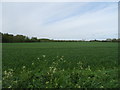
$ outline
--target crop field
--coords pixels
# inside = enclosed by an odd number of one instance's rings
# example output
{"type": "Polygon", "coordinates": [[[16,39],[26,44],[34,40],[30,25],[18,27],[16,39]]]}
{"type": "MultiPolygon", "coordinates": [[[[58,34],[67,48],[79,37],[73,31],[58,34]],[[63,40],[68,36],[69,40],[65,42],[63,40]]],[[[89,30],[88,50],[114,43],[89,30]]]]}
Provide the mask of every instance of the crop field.
{"type": "Polygon", "coordinates": [[[2,52],[2,72],[3,80],[2,84],[3,88],[115,88],[119,87],[118,80],[118,67],[117,63],[118,59],[118,43],[108,42],[41,42],[39,43],[3,43],[2,52]]]}

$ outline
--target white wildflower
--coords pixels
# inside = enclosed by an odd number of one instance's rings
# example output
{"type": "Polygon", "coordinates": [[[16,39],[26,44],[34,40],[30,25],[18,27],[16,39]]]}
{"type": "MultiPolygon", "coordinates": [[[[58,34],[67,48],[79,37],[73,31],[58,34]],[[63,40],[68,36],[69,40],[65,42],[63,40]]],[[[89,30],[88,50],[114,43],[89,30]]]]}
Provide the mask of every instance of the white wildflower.
{"type": "Polygon", "coordinates": [[[6,69],[4,72],[5,76],[7,73],[6,69]]]}
{"type": "Polygon", "coordinates": [[[59,58],[62,60],[63,60],[63,58],[59,58]]]}
{"type": "Polygon", "coordinates": [[[23,66],[22,68],[25,69],[27,67],[23,66]]]}
{"type": "Polygon", "coordinates": [[[31,64],[34,65],[34,63],[31,64]]]}
{"type": "Polygon", "coordinates": [[[13,69],[9,69],[9,71],[13,72],[13,69]]]}
{"type": "Polygon", "coordinates": [[[17,81],[17,80],[13,82],[15,83],[19,82],[17,81]]]}
{"type": "Polygon", "coordinates": [[[100,86],[100,88],[105,88],[102,86],[100,86]]]}
{"type": "Polygon", "coordinates": [[[62,57],[64,57],[63,55],[62,57]]]}
{"type": "Polygon", "coordinates": [[[47,56],[45,55],[41,55],[45,58],[47,56]]]}
{"type": "Polygon", "coordinates": [[[57,69],[56,66],[53,70],[53,72],[54,74],[57,69]]]}
{"type": "Polygon", "coordinates": [[[88,70],[91,71],[90,65],[89,67],[88,65],[88,70]]]}
{"type": "Polygon", "coordinates": [[[7,87],[9,88],[13,87],[11,86],[7,87]]]}
{"type": "Polygon", "coordinates": [[[50,82],[48,81],[45,83],[48,84],[50,82]]]}

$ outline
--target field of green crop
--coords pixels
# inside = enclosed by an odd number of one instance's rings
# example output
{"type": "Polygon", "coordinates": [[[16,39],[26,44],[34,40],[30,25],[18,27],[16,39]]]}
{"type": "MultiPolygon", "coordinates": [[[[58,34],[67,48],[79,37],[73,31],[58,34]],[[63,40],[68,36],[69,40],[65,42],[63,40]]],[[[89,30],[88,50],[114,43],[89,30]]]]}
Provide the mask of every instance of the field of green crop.
{"type": "Polygon", "coordinates": [[[40,43],[3,43],[2,54],[2,66],[3,84],[3,88],[55,88],[114,88],[119,87],[118,80],[118,68],[117,64],[118,56],[118,43],[106,42],[42,42],[40,43]]]}

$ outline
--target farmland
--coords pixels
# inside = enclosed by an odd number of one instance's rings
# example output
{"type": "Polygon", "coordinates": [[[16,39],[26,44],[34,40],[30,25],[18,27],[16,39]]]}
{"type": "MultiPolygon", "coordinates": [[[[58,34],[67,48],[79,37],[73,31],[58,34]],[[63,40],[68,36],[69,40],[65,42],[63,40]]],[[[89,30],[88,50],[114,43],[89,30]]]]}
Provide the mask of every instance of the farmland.
{"type": "Polygon", "coordinates": [[[39,43],[3,43],[2,52],[2,66],[3,84],[3,88],[33,88],[86,88],[84,87],[91,88],[114,88],[119,87],[118,82],[118,77],[117,79],[118,71],[117,61],[118,59],[118,43],[108,42],[43,42],[39,43]]]}

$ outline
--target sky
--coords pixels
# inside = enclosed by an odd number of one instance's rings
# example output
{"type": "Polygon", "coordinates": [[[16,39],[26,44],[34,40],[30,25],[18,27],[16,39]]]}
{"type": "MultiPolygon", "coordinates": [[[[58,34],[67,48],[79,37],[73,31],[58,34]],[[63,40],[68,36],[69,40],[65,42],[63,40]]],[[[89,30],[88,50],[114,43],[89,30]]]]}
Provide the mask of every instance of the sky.
{"type": "Polygon", "coordinates": [[[16,34],[20,34],[25,35],[31,37],[45,38],[56,39],[75,40],[84,40],[97,39],[116,38],[118,37],[118,3],[116,2],[5,2],[3,3],[2,4],[2,32],[5,33],[10,33],[16,35],[16,34]]]}
{"type": "Polygon", "coordinates": [[[3,2],[119,2],[119,0],[0,0],[3,2]]]}

